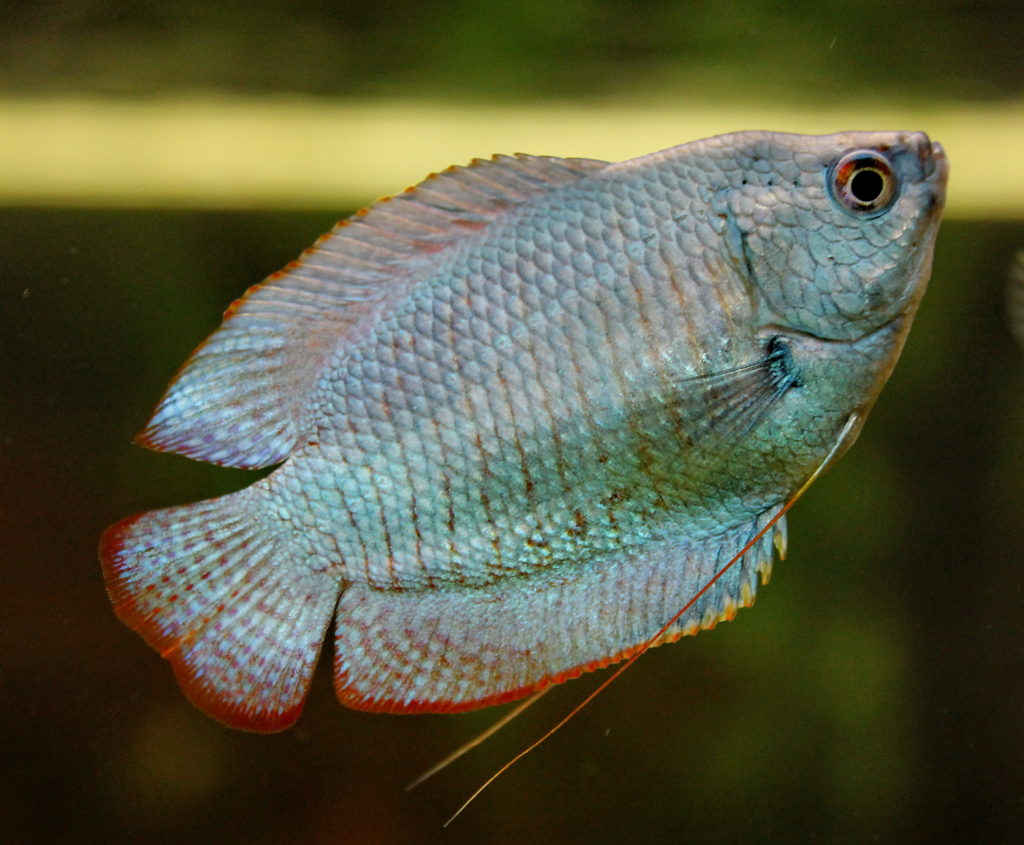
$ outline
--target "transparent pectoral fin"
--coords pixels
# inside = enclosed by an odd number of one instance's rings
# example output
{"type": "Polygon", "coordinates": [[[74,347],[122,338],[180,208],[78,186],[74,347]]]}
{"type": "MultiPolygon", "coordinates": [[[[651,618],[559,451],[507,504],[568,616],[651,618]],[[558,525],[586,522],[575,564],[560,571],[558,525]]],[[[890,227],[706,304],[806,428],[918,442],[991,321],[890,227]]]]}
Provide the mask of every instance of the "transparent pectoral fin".
{"type": "Polygon", "coordinates": [[[711,434],[725,441],[734,441],[744,436],[760,422],[788,391],[802,385],[799,369],[785,340],[774,336],[767,343],[763,357],[753,362],[715,372],[680,379],[672,383],[665,394],[634,409],[634,413],[649,427],[656,425],[659,420],[672,420],[675,427],[693,441],[711,434]]]}

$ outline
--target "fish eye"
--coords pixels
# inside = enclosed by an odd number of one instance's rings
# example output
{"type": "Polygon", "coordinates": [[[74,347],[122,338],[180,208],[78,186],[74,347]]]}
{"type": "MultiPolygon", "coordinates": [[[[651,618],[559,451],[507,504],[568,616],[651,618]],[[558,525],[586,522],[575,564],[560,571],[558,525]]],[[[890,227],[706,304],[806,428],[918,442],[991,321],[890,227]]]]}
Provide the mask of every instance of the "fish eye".
{"type": "Polygon", "coordinates": [[[829,170],[829,188],[834,199],[845,209],[859,216],[875,216],[882,213],[890,207],[898,194],[898,183],[890,160],[877,151],[862,149],[846,153],[829,170]]]}

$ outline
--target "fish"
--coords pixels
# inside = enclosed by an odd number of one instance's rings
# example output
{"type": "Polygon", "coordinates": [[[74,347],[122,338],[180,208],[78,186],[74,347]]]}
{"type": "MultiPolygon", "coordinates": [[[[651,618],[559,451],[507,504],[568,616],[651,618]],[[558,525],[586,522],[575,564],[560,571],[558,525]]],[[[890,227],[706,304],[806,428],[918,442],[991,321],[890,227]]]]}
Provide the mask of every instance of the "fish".
{"type": "Polygon", "coordinates": [[[285,730],[299,717],[332,619],[336,697],[349,708],[396,713],[457,712],[513,700],[633,655],[730,560],[738,562],[657,638],[658,644],[713,627],[750,604],[787,544],[784,520],[765,530],[777,509],[820,469],[849,448],[896,362],[927,284],[949,169],[943,148],[918,131],[846,132],[821,137],[750,130],[704,139],[621,162],[529,155],[499,155],[443,171],[342,221],[293,262],[247,291],[180,369],[137,441],[144,446],[228,467],[276,469],[248,487],[219,498],[137,514],[107,528],[98,551],[115,614],[169,661],[187,699],[228,726],[262,732],[285,730]]]}

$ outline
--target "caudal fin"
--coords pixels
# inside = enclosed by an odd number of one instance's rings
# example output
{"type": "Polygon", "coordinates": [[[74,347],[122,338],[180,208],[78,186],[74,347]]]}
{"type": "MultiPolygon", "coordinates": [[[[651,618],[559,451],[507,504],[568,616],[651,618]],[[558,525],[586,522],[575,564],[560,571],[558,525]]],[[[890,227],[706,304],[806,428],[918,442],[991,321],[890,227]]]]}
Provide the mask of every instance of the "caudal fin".
{"type": "Polygon", "coordinates": [[[290,727],[302,710],[314,667],[341,587],[336,576],[309,570],[301,560],[291,559],[288,544],[271,530],[259,507],[258,487],[192,505],[154,511],[128,518],[110,527],[101,538],[100,556],[110,596],[119,617],[171,663],[183,691],[194,704],[229,726],[256,731],[275,731],[290,727]]]}

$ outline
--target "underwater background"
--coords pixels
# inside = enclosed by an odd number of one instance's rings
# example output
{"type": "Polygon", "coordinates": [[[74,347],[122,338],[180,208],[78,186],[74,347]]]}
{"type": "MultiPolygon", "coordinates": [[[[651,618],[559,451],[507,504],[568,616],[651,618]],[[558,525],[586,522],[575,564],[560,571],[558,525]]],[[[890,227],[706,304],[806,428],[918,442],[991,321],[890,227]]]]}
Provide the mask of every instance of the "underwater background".
{"type": "Polygon", "coordinates": [[[367,2],[142,4],[112,0],[8,1],[0,21],[0,840],[8,842],[484,843],[488,842],[1018,842],[1024,815],[1024,358],[1007,325],[1006,286],[1015,253],[1024,248],[1024,61],[1024,11],[1017,2],[790,2],[367,2]],[[796,131],[891,128],[923,129],[947,145],[953,173],[931,283],[902,358],[855,447],[796,506],[789,519],[790,552],[753,608],[713,631],[649,653],[553,738],[505,774],[445,831],[441,824],[490,773],[566,714],[602,677],[595,674],[559,687],[488,742],[410,794],[404,784],[497,719],[507,707],[454,716],[385,716],[353,712],[336,704],[325,662],[297,727],[272,737],[233,732],[194,709],[179,691],[168,666],[112,614],[95,554],[100,531],[126,514],[231,492],[258,477],[131,445],[173,373],[244,289],[285,264],[342,216],[437,169],[498,151],[626,157],[719,131],[754,128],[796,131]]]}

